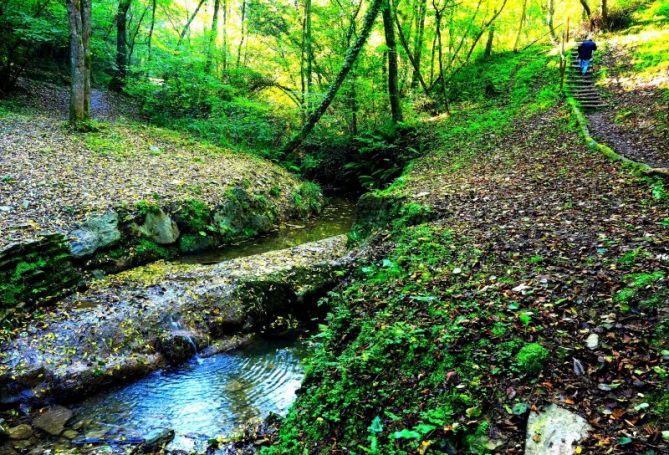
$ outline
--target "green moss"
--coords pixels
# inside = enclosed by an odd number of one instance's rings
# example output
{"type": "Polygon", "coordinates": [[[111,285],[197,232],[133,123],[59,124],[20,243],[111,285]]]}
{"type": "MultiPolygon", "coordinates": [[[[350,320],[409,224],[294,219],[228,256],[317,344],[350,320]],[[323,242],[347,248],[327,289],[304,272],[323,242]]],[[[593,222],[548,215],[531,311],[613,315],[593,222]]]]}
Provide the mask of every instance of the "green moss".
{"type": "Polygon", "coordinates": [[[516,356],[516,362],[519,369],[524,372],[530,374],[537,374],[542,370],[544,365],[551,355],[548,350],[538,343],[530,343],[523,346],[516,356]]]}
{"type": "Polygon", "coordinates": [[[178,213],[178,218],[180,226],[184,232],[198,233],[203,233],[214,230],[211,224],[211,211],[209,207],[205,202],[195,199],[191,199],[184,202],[178,213]]]}
{"type": "Polygon", "coordinates": [[[173,253],[168,248],[161,246],[150,240],[144,238],[139,240],[139,241],[135,248],[136,253],[142,258],[147,259],[159,259],[157,258],[165,259],[170,257],[173,253]]]}
{"type": "Polygon", "coordinates": [[[72,267],[68,250],[63,238],[50,242],[45,240],[43,245],[36,247],[35,251],[24,253],[15,263],[0,270],[0,307],[11,307],[23,302],[36,300],[51,294],[57,294],[77,280],[79,275],[72,267]]]}

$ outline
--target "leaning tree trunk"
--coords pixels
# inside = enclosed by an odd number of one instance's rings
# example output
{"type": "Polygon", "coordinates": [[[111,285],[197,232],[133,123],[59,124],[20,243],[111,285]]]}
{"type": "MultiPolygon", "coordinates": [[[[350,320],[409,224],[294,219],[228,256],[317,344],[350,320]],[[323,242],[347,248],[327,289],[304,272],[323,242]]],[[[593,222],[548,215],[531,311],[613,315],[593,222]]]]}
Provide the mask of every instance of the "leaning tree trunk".
{"type": "Polygon", "coordinates": [[[343,65],[318,108],[311,114],[308,121],[298,133],[283,147],[282,152],[285,155],[291,153],[300,145],[313,129],[332,102],[355,62],[370,34],[373,25],[384,0],[373,0],[368,9],[365,15],[361,32],[351,48],[347,52],[343,65]]]}
{"type": "Polygon", "coordinates": [[[388,50],[387,54],[388,64],[388,92],[391,110],[392,119],[394,124],[402,121],[402,117],[399,92],[398,83],[398,70],[397,49],[394,30],[393,17],[390,1],[386,0],[382,13],[385,37],[388,50]]]}
{"type": "Polygon", "coordinates": [[[186,35],[189,31],[191,25],[198,13],[201,8],[206,1],[207,0],[200,0],[195,9],[189,18],[181,33],[179,39],[177,43],[177,47],[180,47],[186,35]]]}
{"type": "Polygon", "coordinates": [[[71,76],[70,110],[69,117],[71,123],[75,124],[86,121],[90,118],[90,97],[91,55],[90,48],[91,26],[91,0],[67,0],[68,16],[70,32],[70,54],[71,76]]]}
{"type": "Polygon", "coordinates": [[[131,0],[120,0],[116,17],[117,36],[116,45],[116,71],[110,83],[110,89],[117,91],[121,91],[125,84],[128,63],[127,60],[127,13],[131,4],[131,0]]]}

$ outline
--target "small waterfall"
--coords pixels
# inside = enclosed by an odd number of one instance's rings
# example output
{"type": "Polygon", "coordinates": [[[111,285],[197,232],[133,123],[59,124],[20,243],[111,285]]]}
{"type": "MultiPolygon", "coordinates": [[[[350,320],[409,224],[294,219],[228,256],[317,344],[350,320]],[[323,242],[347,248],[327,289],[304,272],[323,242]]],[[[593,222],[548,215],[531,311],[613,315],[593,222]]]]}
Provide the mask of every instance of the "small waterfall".
{"type": "Polygon", "coordinates": [[[184,329],[180,322],[175,320],[171,314],[169,318],[170,325],[174,331],[179,333],[179,335],[182,335],[192,347],[194,353],[194,357],[200,364],[201,360],[198,354],[198,350],[197,345],[191,335],[189,331],[184,329]]]}

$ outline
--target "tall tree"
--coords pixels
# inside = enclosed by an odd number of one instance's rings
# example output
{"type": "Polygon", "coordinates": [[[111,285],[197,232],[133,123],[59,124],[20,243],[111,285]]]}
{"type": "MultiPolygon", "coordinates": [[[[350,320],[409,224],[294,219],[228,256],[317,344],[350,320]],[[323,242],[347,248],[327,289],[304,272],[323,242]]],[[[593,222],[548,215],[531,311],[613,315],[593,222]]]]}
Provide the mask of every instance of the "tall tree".
{"type": "Polygon", "coordinates": [[[242,0],[241,15],[241,35],[237,55],[237,67],[240,67],[241,63],[241,59],[242,51],[244,43],[246,36],[245,24],[246,20],[246,14],[247,2],[246,0],[242,0]]]}
{"type": "Polygon", "coordinates": [[[365,14],[362,28],[360,34],[352,46],[348,50],[343,64],[335,79],[332,83],[326,95],[316,110],[312,112],[307,122],[297,134],[283,147],[282,152],[285,155],[291,153],[300,145],[313,129],[332,102],[355,62],[369,36],[374,23],[383,4],[384,0],[372,0],[365,14]]]}
{"type": "Polygon", "coordinates": [[[388,76],[388,92],[391,109],[392,120],[395,124],[402,121],[402,116],[398,83],[398,70],[397,49],[394,28],[392,5],[389,0],[385,0],[382,14],[386,44],[388,50],[387,54],[388,76]]]}
{"type": "Polygon", "coordinates": [[[305,0],[304,13],[304,35],[303,39],[304,43],[304,50],[306,62],[305,77],[306,81],[305,100],[307,109],[310,110],[313,84],[313,53],[312,30],[312,0],[305,0]]]}
{"type": "Polygon", "coordinates": [[[522,11],[517,33],[514,43],[513,52],[517,52],[523,27],[526,20],[527,12],[527,6],[528,0],[523,0],[522,11]]]}
{"type": "Polygon", "coordinates": [[[585,16],[587,17],[588,21],[590,21],[591,20],[592,12],[587,0],[580,0],[580,2],[583,8],[585,16]]]}
{"type": "Polygon", "coordinates": [[[556,32],[554,26],[555,4],[554,5],[555,0],[547,0],[546,23],[548,27],[551,40],[554,44],[557,44],[559,40],[556,32]]]}
{"type": "Polygon", "coordinates": [[[494,40],[495,26],[493,23],[488,30],[488,36],[484,53],[484,59],[490,59],[490,58],[492,54],[493,44],[494,40]]]}
{"type": "Polygon", "coordinates": [[[116,17],[116,27],[117,31],[116,44],[116,69],[113,77],[110,83],[110,90],[120,91],[124,87],[127,73],[127,67],[128,63],[127,58],[128,53],[127,36],[127,14],[131,4],[131,0],[120,0],[118,6],[116,17]]]}
{"type": "Polygon", "coordinates": [[[220,0],[215,0],[214,6],[214,10],[212,20],[212,24],[208,44],[206,61],[205,66],[205,72],[208,73],[210,72],[212,63],[212,51],[215,47],[218,33],[218,20],[220,5],[220,0]]]}
{"type": "Polygon", "coordinates": [[[67,0],[68,17],[70,36],[70,55],[71,77],[70,110],[69,117],[71,123],[75,124],[90,119],[91,71],[91,51],[90,47],[91,27],[91,0],[67,0]]]}
{"type": "Polygon", "coordinates": [[[155,23],[156,14],[157,0],[152,0],[152,8],[151,23],[147,39],[147,49],[148,47],[147,60],[149,61],[151,60],[152,44],[152,39],[155,23]]]}
{"type": "Polygon", "coordinates": [[[227,71],[228,55],[228,33],[227,29],[228,17],[228,0],[223,0],[223,43],[222,54],[223,62],[222,60],[223,71],[227,71]]]}
{"type": "Polygon", "coordinates": [[[602,0],[601,5],[601,10],[602,20],[605,27],[607,26],[609,17],[608,10],[608,0],[602,0]]]}
{"type": "MultiPolygon", "coordinates": [[[[424,35],[427,6],[427,0],[417,0],[418,6],[416,30],[413,49],[413,60],[412,64],[414,68],[411,85],[412,88],[416,88],[422,77],[420,73],[421,61],[424,35]]],[[[402,33],[400,29],[398,23],[398,31],[402,33]]]]}

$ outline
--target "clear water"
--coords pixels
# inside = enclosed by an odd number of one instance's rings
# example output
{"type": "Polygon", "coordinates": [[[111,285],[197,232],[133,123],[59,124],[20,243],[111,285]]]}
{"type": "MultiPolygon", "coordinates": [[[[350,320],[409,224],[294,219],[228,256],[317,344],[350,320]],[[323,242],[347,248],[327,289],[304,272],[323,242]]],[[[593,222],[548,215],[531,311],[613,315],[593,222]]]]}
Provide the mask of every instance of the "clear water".
{"type": "Polygon", "coordinates": [[[351,228],[355,206],[353,201],[343,198],[331,198],[321,214],[317,217],[300,224],[289,224],[280,229],[265,236],[237,244],[199,254],[187,256],[180,258],[180,262],[206,264],[218,263],[223,261],[292,247],[305,243],[324,239],[333,236],[347,233],[351,228]]]}
{"type": "Polygon", "coordinates": [[[142,437],[154,430],[170,428],[177,434],[169,449],[203,450],[211,437],[233,433],[235,429],[255,418],[264,418],[271,412],[284,415],[294,400],[303,378],[302,360],[308,355],[306,343],[271,340],[262,340],[238,351],[206,358],[197,358],[177,369],[160,371],[129,385],[89,398],[75,408],[75,420],[85,422],[82,429],[85,437],[111,441],[142,437]]]}
{"type": "MultiPolygon", "coordinates": [[[[91,397],[75,408],[75,421],[83,422],[82,433],[85,438],[113,441],[140,438],[160,429],[174,429],[176,436],[169,448],[190,451],[202,451],[212,437],[231,434],[240,426],[256,418],[264,418],[271,412],[283,415],[295,399],[295,394],[303,379],[302,361],[308,353],[304,342],[262,340],[238,351],[206,358],[197,358],[177,369],[158,371],[132,384],[91,397]]],[[[201,254],[181,258],[181,262],[208,264],[295,246],[348,232],[352,224],[354,203],[344,198],[332,198],[320,216],[299,225],[290,225],[261,238],[201,254]]]]}

